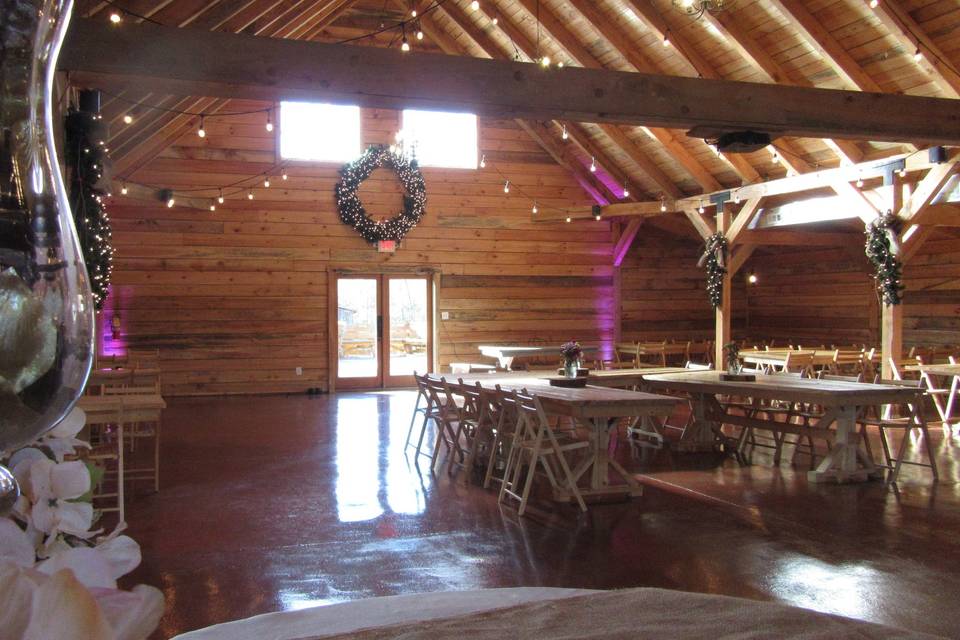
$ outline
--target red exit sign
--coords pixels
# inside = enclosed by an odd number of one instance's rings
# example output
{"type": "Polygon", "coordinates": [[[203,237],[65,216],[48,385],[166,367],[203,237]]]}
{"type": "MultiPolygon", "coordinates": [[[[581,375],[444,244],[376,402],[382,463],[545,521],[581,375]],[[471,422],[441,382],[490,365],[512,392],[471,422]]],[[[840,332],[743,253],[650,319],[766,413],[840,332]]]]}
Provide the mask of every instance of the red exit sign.
{"type": "Polygon", "coordinates": [[[377,248],[378,252],[383,253],[394,253],[396,250],[396,241],[392,240],[382,240],[377,242],[377,248]]]}

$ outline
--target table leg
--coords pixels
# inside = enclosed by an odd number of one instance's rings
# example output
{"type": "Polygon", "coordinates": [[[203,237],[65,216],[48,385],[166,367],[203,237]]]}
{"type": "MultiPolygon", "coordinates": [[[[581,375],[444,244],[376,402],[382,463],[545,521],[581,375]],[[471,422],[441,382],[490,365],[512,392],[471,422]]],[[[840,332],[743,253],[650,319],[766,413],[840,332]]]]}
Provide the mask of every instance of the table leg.
{"type": "Polygon", "coordinates": [[[882,475],[882,471],[875,466],[872,460],[861,447],[862,443],[861,437],[856,428],[857,407],[841,407],[827,411],[819,424],[827,428],[832,420],[836,419],[836,433],[833,446],[815,470],[808,471],[808,482],[822,482],[835,481],[840,483],[849,482],[860,482],[882,475]]]}
{"type": "MultiPolygon", "coordinates": [[[[935,384],[934,380],[940,383],[940,377],[921,371],[920,376],[929,391],[935,407],[942,420],[945,425],[949,420],[949,412],[952,408],[952,399],[953,385],[951,385],[951,393],[948,397],[946,410],[941,399],[935,390],[939,388],[939,384],[935,384]]],[[[954,382],[957,377],[953,377],[954,382]]]]}
{"type": "Polygon", "coordinates": [[[512,367],[513,357],[499,356],[499,361],[501,368],[507,371],[512,371],[512,367]]]}
{"type": "Polygon", "coordinates": [[[953,376],[952,379],[946,408],[942,416],[944,423],[951,427],[950,422],[952,416],[954,403],[958,390],[958,386],[960,386],[960,376],[953,376]]]}
{"type": "Polygon", "coordinates": [[[124,456],[124,423],[120,421],[117,427],[118,455],[118,471],[117,480],[118,484],[117,493],[119,523],[125,522],[125,514],[124,467],[125,463],[124,456]]]}
{"type": "Polygon", "coordinates": [[[709,451],[713,449],[716,439],[713,422],[709,419],[707,405],[713,399],[704,394],[694,394],[691,403],[693,411],[693,421],[684,431],[679,442],[675,448],[679,451],[709,451]]]}

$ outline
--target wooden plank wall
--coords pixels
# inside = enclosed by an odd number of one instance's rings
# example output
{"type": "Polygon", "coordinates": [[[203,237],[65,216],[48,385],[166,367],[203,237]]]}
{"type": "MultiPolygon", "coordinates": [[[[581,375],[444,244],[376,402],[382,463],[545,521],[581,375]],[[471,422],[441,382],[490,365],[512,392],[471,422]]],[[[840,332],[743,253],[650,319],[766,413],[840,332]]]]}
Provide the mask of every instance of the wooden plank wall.
{"type": "MultiPolygon", "coordinates": [[[[104,351],[113,352],[129,347],[161,349],[164,392],[171,395],[302,391],[327,385],[327,285],[333,269],[389,271],[431,268],[441,272],[438,311],[450,314],[439,326],[441,365],[457,360],[479,361],[476,345],[484,343],[610,339],[614,331],[611,223],[591,221],[545,226],[530,223],[531,196],[540,208],[592,205],[584,191],[511,121],[482,121],[480,143],[488,168],[479,170],[424,169],[428,195],[427,215],[395,255],[378,254],[337,218],[332,194],[339,164],[292,163],[286,183],[274,174],[271,188],[254,187],[254,201],[239,193],[212,212],[116,196],[110,206],[116,251],[114,285],[100,321],[106,328],[115,313],[122,319],[117,341],[105,330],[104,351]],[[500,170],[514,187],[505,195],[500,170]]],[[[140,182],[179,189],[228,183],[270,169],[277,161],[274,135],[265,131],[262,114],[207,120],[205,140],[190,132],[131,178],[140,182]]],[[[361,187],[361,197],[371,214],[386,217],[400,209],[400,193],[392,174],[379,170],[361,187]]],[[[364,143],[389,143],[400,126],[398,112],[370,110],[363,113],[364,143]]],[[[262,103],[235,103],[230,111],[264,107],[262,103]]]]}
{"type": "MultiPolygon", "coordinates": [[[[746,333],[755,339],[816,344],[847,343],[865,343],[879,346],[879,302],[875,292],[872,270],[863,253],[862,236],[852,233],[849,247],[814,251],[798,248],[769,249],[752,257],[745,268],[757,271],[758,283],[747,287],[749,310],[746,333]]],[[[960,240],[947,231],[937,231],[904,268],[904,346],[959,345],[960,340],[960,240]]]]}
{"type": "MultiPolygon", "coordinates": [[[[695,340],[713,340],[715,333],[715,316],[705,290],[705,271],[696,265],[702,251],[702,245],[694,241],[673,236],[644,224],[621,268],[622,314],[622,337],[624,341],[695,340]]],[[[739,337],[745,324],[746,314],[742,283],[735,283],[734,296],[734,334],[739,337]]]]}

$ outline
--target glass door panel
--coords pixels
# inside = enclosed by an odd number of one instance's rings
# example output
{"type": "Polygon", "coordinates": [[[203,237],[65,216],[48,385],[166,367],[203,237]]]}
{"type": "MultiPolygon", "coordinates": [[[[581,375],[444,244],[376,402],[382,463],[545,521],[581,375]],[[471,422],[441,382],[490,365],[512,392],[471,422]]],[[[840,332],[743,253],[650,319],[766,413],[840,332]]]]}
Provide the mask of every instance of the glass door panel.
{"type": "Polygon", "coordinates": [[[337,284],[338,379],[348,383],[348,386],[379,386],[381,382],[378,331],[379,315],[379,279],[374,277],[370,278],[352,278],[340,277],[337,284]]]}
{"type": "Polygon", "coordinates": [[[406,278],[390,277],[388,281],[389,319],[389,364],[388,377],[411,376],[416,372],[423,373],[428,372],[428,310],[427,281],[423,278],[406,278]]]}

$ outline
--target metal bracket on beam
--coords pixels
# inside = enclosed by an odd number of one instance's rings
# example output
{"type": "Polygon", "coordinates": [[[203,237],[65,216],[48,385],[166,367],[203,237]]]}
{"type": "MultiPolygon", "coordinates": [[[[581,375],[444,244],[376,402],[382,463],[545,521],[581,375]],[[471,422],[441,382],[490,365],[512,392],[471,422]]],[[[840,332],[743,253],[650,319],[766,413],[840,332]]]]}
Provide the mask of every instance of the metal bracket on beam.
{"type": "Polygon", "coordinates": [[[928,150],[928,158],[931,163],[941,164],[947,161],[947,153],[945,147],[941,146],[933,147],[928,150]]]}

